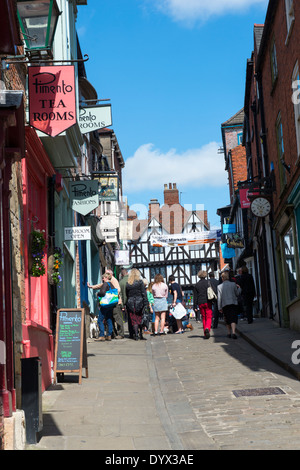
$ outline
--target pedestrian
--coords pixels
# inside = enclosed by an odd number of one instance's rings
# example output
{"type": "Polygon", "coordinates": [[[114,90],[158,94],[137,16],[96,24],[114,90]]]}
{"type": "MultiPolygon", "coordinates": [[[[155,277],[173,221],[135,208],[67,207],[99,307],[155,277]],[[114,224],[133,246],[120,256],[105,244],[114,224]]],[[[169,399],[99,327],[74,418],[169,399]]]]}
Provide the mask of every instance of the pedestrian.
{"type": "Polygon", "coordinates": [[[126,306],[131,322],[133,330],[133,336],[135,340],[144,339],[143,334],[142,316],[143,316],[144,309],[148,307],[148,301],[145,287],[139,271],[134,268],[130,272],[126,286],[126,298],[127,296],[126,306]]]}
{"type": "Polygon", "coordinates": [[[147,297],[150,305],[151,319],[151,328],[153,334],[154,332],[155,315],[154,308],[154,298],[152,290],[153,282],[151,282],[148,284],[147,291],[147,297]]]}
{"type": "Polygon", "coordinates": [[[123,268],[121,270],[121,278],[119,283],[120,287],[120,293],[122,304],[121,309],[122,307],[122,312],[124,320],[125,322],[126,320],[128,324],[128,328],[129,336],[132,340],[133,336],[133,331],[129,315],[126,308],[127,297],[126,296],[126,285],[128,281],[129,274],[127,269],[123,268]]]}
{"type": "MultiPolygon", "coordinates": [[[[169,276],[169,277],[170,290],[171,294],[173,297],[172,307],[175,308],[177,304],[182,303],[183,296],[182,294],[182,290],[180,286],[175,280],[175,279],[174,275],[169,276]]],[[[183,333],[184,329],[183,328],[182,319],[183,318],[179,319],[176,318],[177,328],[176,334],[180,333],[179,334],[183,333]]]]}
{"type": "MultiPolygon", "coordinates": [[[[212,300],[212,310],[213,314],[212,327],[214,329],[218,328],[219,318],[219,312],[218,307],[217,298],[212,300]]],[[[217,297],[218,293],[218,289],[219,282],[215,277],[214,272],[210,272],[209,275],[209,283],[213,290],[217,297]]]]}
{"type": "Polygon", "coordinates": [[[238,277],[238,282],[241,288],[241,296],[248,323],[249,324],[253,323],[253,303],[256,292],[254,280],[252,275],[248,271],[247,266],[242,266],[242,274],[238,277]]]}
{"type": "Polygon", "coordinates": [[[222,283],[218,287],[218,307],[221,313],[223,313],[226,325],[228,332],[228,337],[235,339],[237,339],[236,332],[236,325],[238,321],[238,297],[241,292],[241,288],[234,282],[230,282],[229,271],[222,272],[222,283]]]}
{"type": "Polygon", "coordinates": [[[151,334],[151,332],[149,328],[150,324],[152,321],[153,314],[153,310],[152,306],[154,302],[152,291],[149,290],[149,285],[148,280],[144,278],[143,280],[145,287],[147,296],[149,312],[149,324],[147,328],[145,325],[144,329],[144,333],[147,334],[151,334]]]}
{"type": "MultiPolygon", "coordinates": [[[[113,330],[113,312],[114,306],[108,306],[104,307],[100,306],[98,318],[99,334],[99,338],[94,341],[103,341],[107,340],[111,342],[113,330]],[[105,338],[105,321],[108,329],[107,335],[105,338]]],[[[90,285],[88,282],[87,285],[88,287],[94,289],[100,289],[97,295],[101,298],[104,297],[107,291],[111,288],[112,284],[111,279],[112,281],[112,277],[109,273],[104,273],[102,277],[103,283],[96,285],[90,285]]]]}
{"type": "MultiPolygon", "coordinates": [[[[123,339],[124,337],[124,321],[122,309],[122,302],[121,295],[119,295],[119,301],[117,305],[114,307],[113,312],[113,329],[114,329],[113,333],[114,339],[123,339]]],[[[119,294],[120,294],[121,288],[120,290],[120,285],[118,281],[113,275],[113,271],[109,269],[106,269],[105,273],[110,274],[111,276],[111,282],[114,288],[118,289],[119,294]]]]}
{"type": "Polygon", "coordinates": [[[155,314],[154,333],[156,336],[158,333],[158,327],[160,322],[160,335],[165,333],[164,329],[166,321],[166,313],[168,310],[168,305],[167,301],[168,295],[168,287],[164,280],[163,276],[160,274],[156,274],[154,280],[152,287],[152,291],[154,299],[154,310],[155,314]]]}
{"type": "Polygon", "coordinates": [[[211,300],[208,300],[207,291],[209,285],[207,278],[207,272],[201,269],[198,273],[199,280],[194,288],[194,310],[199,309],[202,317],[204,336],[206,339],[210,339],[210,333],[212,321],[212,304],[211,300]]]}

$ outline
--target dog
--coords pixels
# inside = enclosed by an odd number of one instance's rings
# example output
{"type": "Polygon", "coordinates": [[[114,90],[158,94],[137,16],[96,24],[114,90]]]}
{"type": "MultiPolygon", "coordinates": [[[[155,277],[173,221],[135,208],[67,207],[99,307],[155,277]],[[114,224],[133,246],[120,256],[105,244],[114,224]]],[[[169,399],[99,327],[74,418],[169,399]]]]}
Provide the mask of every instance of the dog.
{"type": "Polygon", "coordinates": [[[96,315],[90,315],[90,338],[97,338],[99,337],[99,333],[98,318],[96,315]]]}

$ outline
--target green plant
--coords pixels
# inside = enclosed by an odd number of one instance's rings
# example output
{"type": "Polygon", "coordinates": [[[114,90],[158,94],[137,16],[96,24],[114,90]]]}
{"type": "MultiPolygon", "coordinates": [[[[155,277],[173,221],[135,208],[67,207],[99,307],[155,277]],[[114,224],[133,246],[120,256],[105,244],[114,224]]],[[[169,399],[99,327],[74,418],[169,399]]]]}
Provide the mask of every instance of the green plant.
{"type": "Polygon", "coordinates": [[[61,266],[63,263],[62,262],[63,254],[61,249],[57,247],[55,247],[53,255],[54,258],[53,271],[51,275],[53,283],[53,284],[58,285],[62,280],[61,276],[59,271],[61,266]]]}
{"type": "Polygon", "coordinates": [[[45,275],[45,266],[43,261],[44,255],[45,257],[44,249],[46,245],[45,235],[44,234],[45,230],[39,231],[41,230],[33,230],[31,233],[31,248],[32,264],[30,274],[34,277],[39,277],[45,275]]]}

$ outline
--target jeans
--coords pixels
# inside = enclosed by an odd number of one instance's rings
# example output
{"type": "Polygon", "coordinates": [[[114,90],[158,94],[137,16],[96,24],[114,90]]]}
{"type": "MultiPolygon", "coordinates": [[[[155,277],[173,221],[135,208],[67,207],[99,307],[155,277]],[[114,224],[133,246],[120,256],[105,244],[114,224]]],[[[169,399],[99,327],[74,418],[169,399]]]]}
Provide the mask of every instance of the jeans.
{"type": "Polygon", "coordinates": [[[108,328],[108,336],[111,336],[113,331],[113,307],[104,307],[106,308],[101,307],[99,313],[98,320],[98,324],[100,333],[100,337],[104,337],[105,335],[105,330],[104,321],[106,321],[108,328]]]}

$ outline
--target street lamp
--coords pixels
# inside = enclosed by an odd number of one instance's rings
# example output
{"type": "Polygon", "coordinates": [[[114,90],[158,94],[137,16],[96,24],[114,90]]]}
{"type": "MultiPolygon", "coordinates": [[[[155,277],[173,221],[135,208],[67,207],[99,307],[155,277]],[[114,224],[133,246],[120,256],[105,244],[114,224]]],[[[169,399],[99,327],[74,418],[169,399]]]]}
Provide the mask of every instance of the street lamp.
{"type": "Polygon", "coordinates": [[[55,32],[60,12],[55,0],[17,0],[17,8],[18,16],[26,47],[27,50],[32,53],[45,51],[51,53],[55,32]]]}

